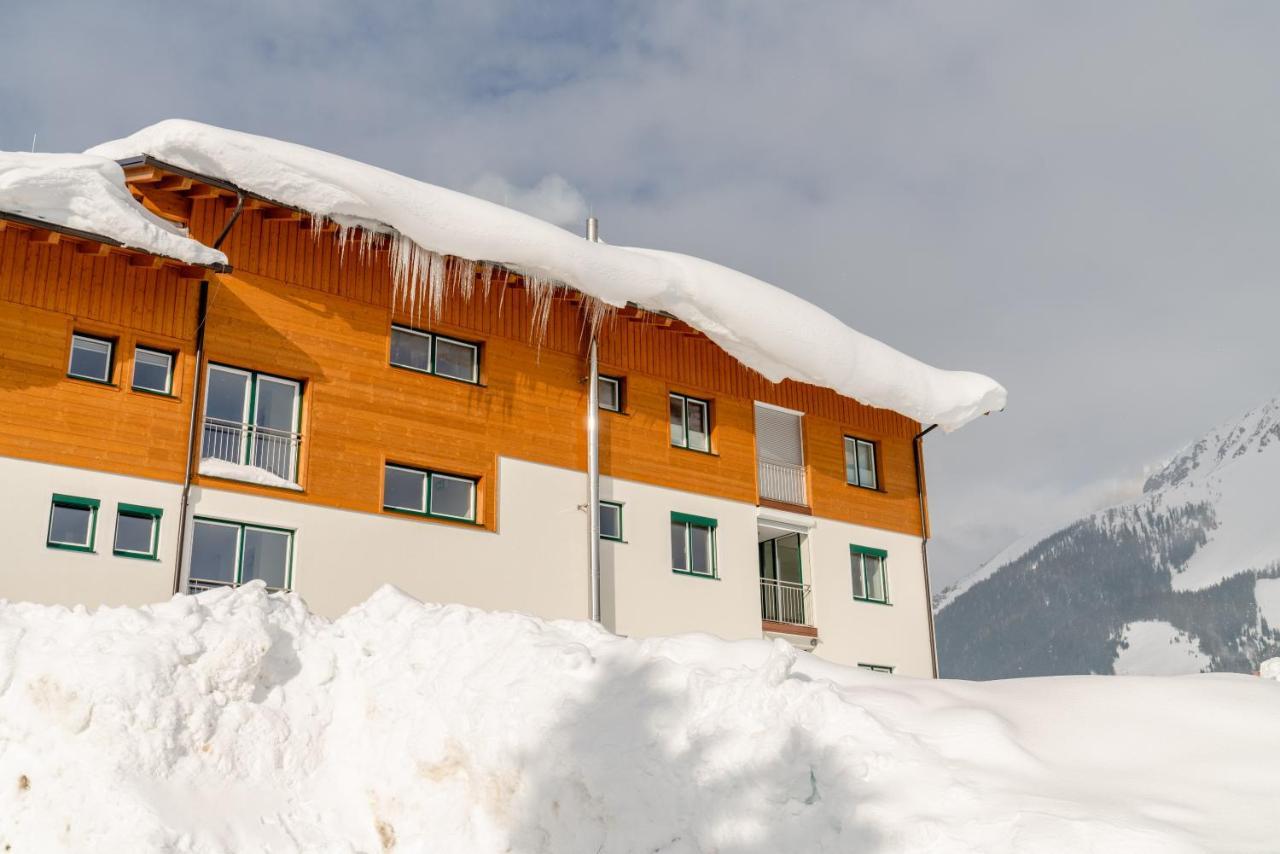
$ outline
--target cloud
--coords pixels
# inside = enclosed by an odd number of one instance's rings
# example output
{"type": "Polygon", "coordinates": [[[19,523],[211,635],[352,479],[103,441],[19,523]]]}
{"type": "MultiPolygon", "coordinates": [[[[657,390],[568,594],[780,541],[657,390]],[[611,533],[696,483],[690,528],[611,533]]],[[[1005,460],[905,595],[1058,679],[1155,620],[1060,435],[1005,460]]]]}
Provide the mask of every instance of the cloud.
{"type": "Polygon", "coordinates": [[[517,210],[546,221],[572,230],[582,228],[588,212],[588,205],[583,195],[559,174],[547,174],[528,188],[517,187],[505,178],[495,173],[488,172],[483,174],[466,187],[464,191],[470,194],[517,210]]]}

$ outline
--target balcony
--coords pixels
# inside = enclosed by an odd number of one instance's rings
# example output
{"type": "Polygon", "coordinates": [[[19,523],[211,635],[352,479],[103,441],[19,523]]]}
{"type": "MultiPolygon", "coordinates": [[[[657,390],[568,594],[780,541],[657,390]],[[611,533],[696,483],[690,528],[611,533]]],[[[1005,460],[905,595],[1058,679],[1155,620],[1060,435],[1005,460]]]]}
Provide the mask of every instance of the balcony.
{"type": "Polygon", "coordinates": [[[807,508],[806,472],[804,466],[760,459],[758,463],[758,482],[760,499],[798,508],[807,508]]]}
{"type": "Polygon", "coordinates": [[[766,578],[761,578],[761,610],[764,630],[815,637],[817,633],[812,620],[811,585],[766,578]]]}
{"type": "Polygon", "coordinates": [[[301,438],[300,434],[263,427],[257,425],[232,422],[208,417],[204,420],[201,459],[201,473],[270,485],[296,488],[298,454],[301,438]],[[221,461],[210,466],[207,461],[221,461]]]}

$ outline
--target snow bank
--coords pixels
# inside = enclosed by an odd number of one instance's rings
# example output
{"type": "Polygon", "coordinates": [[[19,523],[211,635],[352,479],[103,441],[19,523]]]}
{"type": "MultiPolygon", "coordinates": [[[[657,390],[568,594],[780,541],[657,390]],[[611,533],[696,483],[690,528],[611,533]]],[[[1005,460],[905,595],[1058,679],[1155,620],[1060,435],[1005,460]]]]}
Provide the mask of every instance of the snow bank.
{"type": "Polygon", "coordinates": [[[240,481],[279,488],[301,491],[301,486],[292,481],[287,480],[265,469],[245,464],[239,464],[215,458],[204,458],[200,460],[199,475],[240,481]]]}
{"type": "Polygon", "coordinates": [[[86,155],[0,152],[0,210],[113,239],[125,246],[190,263],[204,265],[227,264],[225,255],[185,236],[181,230],[139,205],[126,188],[123,171],[118,164],[107,158],[86,155]]]}
{"type": "Polygon", "coordinates": [[[89,151],[118,160],[145,154],[196,172],[229,181],[256,194],[341,224],[399,236],[391,255],[397,283],[412,300],[436,300],[444,280],[436,252],[514,267],[537,283],[560,282],[616,308],[633,302],[654,311],[667,311],[700,330],[736,358],[773,381],[789,378],[831,388],[869,405],[891,409],[922,422],[953,430],[979,415],[1004,408],[1007,392],[993,380],[975,373],[944,371],[928,366],[850,328],[829,313],[770,284],[713,263],[673,253],[596,244],[546,222],[482,200],[304,146],[181,120],[168,120],[89,151]]]}
{"type": "Polygon", "coordinates": [[[703,636],[643,641],[616,638],[591,625],[417,603],[389,587],[333,623],[311,615],[295,595],[268,596],[257,582],[141,609],[83,610],[0,602],[0,846],[16,851],[241,852],[700,852],[1228,852],[1275,851],[1280,783],[1272,758],[1280,755],[1280,684],[1250,677],[1115,678],[1081,677],[986,683],[930,682],[832,666],[779,642],[724,642],[703,636]]]}

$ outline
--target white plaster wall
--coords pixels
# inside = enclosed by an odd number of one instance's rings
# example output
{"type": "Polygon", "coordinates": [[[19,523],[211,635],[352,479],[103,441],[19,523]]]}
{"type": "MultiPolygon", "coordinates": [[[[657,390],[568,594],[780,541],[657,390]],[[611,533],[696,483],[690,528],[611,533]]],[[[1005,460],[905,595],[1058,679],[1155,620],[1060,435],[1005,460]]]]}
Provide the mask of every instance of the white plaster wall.
{"type": "Polygon", "coordinates": [[[0,598],[67,605],[135,605],[168,600],[172,593],[173,563],[181,489],[179,484],[0,457],[0,598]],[[101,501],[96,521],[94,553],[49,548],[46,544],[52,496],[55,492],[101,501]],[[117,507],[120,502],[162,508],[158,561],[150,561],[112,555],[117,507]]]}
{"type": "Polygon", "coordinates": [[[895,667],[895,673],[923,677],[932,677],[932,653],[929,640],[928,613],[920,537],[819,518],[810,532],[806,578],[813,587],[813,602],[821,641],[815,651],[818,656],[843,664],[875,664],[895,667]],[[854,600],[849,546],[854,544],[887,550],[888,605],[854,600]]]}
{"type": "Polygon", "coordinates": [[[458,602],[486,609],[521,611],[547,618],[588,618],[587,516],[579,506],[585,502],[585,474],[516,460],[502,459],[499,470],[498,534],[485,529],[392,514],[351,512],[288,500],[246,495],[204,487],[193,491],[193,515],[292,528],[295,532],[293,587],[316,613],[333,617],[360,603],[382,584],[393,584],[416,598],[431,602],[458,602]]]}

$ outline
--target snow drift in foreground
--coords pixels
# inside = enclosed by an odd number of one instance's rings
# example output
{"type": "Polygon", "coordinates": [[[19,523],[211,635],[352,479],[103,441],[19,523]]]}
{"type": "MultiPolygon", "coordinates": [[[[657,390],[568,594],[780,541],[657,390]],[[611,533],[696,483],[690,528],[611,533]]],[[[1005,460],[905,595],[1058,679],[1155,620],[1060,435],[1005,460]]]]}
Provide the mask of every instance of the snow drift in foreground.
{"type": "Polygon", "coordinates": [[[140,609],[73,610],[28,604],[0,604],[0,844],[16,851],[150,852],[670,852],[1132,852],[1275,851],[1278,836],[1280,683],[1248,677],[1060,678],[983,684],[936,682],[868,673],[828,664],[779,642],[725,642],[703,636],[641,641],[613,637],[593,625],[419,603],[389,587],[333,623],[311,615],[296,595],[268,596],[258,583],[140,609]]]}
{"type": "Polygon", "coordinates": [[[538,278],[563,283],[617,308],[633,302],[654,311],[667,311],[700,330],[733,356],[774,382],[789,378],[830,388],[872,406],[892,409],[924,423],[954,429],[982,414],[1005,407],[1006,390],[987,376],[935,369],[852,329],[827,312],[783,290],[739,272],[688,255],[594,244],[551,224],[495,204],[308,147],[183,120],[168,120],[91,149],[90,153],[121,160],[145,154],[195,172],[227,181],[256,194],[340,223],[407,238],[391,256],[401,286],[414,295],[432,287],[430,252],[504,264],[538,278]]]}
{"type": "Polygon", "coordinates": [[[123,169],[111,159],[89,155],[0,152],[0,210],[113,239],[126,246],[189,263],[204,265],[227,264],[226,255],[187,237],[175,227],[138,204],[126,187],[123,169]]]}

